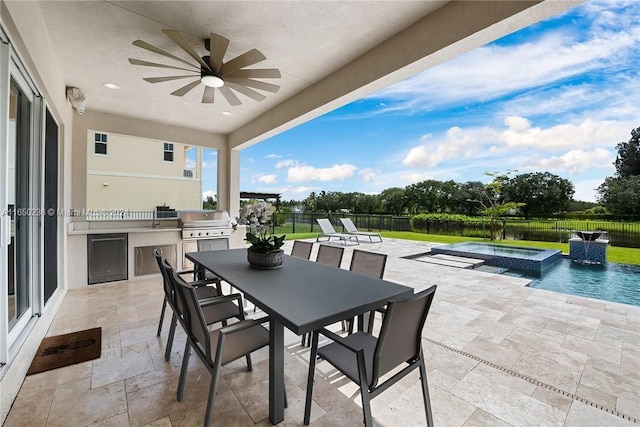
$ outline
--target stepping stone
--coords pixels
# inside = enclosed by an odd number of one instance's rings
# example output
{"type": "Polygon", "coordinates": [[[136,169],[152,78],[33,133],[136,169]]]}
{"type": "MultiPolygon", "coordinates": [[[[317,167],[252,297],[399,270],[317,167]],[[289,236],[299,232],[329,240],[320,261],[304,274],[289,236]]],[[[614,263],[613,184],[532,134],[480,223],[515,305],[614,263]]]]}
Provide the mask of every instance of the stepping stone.
{"type": "Polygon", "coordinates": [[[446,266],[459,268],[466,269],[472,269],[475,265],[469,263],[463,262],[454,261],[445,259],[436,258],[432,256],[425,256],[427,257],[416,258],[416,261],[446,266]]]}
{"type": "Polygon", "coordinates": [[[471,264],[475,267],[479,266],[484,264],[484,260],[472,258],[455,256],[451,255],[443,254],[436,254],[431,257],[434,258],[448,260],[457,262],[461,262],[471,264]]]}

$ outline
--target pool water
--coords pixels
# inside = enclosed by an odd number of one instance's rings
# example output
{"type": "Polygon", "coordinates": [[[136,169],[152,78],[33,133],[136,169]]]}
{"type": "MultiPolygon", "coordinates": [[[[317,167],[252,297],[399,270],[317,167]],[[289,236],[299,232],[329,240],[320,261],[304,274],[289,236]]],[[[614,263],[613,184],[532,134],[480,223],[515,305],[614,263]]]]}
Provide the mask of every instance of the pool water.
{"type": "Polygon", "coordinates": [[[562,256],[561,251],[555,250],[509,246],[487,243],[461,242],[456,244],[433,246],[431,249],[431,254],[440,254],[471,258],[484,260],[486,265],[494,267],[500,267],[520,271],[526,274],[538,277],[550,266],[556,263],[562,256]]]}
{"type": "Polygon", "coordinates": [[[573,295],[595,298],[603,300],[640,306],[640,267],[613,263],[606,263],[599,265],[587,265],[574,262],[568,259],[562,259],[544,271],[543,276],[532,281],[529,286],[533,288],[538,288],[573,295]]]}
{"type": "Polygon", "coordinates": [[[456,246],[460,250],[464,250],[472,253],[494,255],[517,256],[525,257],[526,258],[534,256],[546,251],[545,249],[541,249],[521,247],[514,247],[502,245],[475,243],[467,243],[463,245],[451,245],[456,246]]]}

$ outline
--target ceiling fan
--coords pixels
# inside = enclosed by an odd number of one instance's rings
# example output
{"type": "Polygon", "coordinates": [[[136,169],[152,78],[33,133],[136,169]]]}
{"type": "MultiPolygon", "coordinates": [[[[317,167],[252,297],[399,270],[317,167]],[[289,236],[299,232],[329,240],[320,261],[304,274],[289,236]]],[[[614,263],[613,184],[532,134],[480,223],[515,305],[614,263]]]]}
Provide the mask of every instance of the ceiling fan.
{"type": "Polygon", "coordinates": [[[230,41],[226,38],[214,33],[210,33],[210,38],[204,41],[205,47],[210,55],[201,57],[178,31],[172,30],[161,31],[198,63],[194,64],[141,40],[136,40],[132,44],[136,46],[164,56],[189,66],[189,68],[152,62],[129,58],[130,64],[137,65],[180,70],[189,72],[194,74],[159,77],[148,77],[143,80],[152,83],[157,83],[197,77],[197,79],[170,93],[175,96],[183,96],[201,84],[205,86],[201,103],[214,103],[216,87],[231,106],[237,106],[243,104],[235,92],[242,94],[256,101],[263,101],[267,97],[255,89],[273,93],[278,92],[280,86],[260,81],[255,78],[265,79],[280,78],[281,74],[279,70],[274,68],[250,69],[245,68],[267,59],[258,49],[252,49],[228,61],[223,63],[223,59],[230,41]]]}

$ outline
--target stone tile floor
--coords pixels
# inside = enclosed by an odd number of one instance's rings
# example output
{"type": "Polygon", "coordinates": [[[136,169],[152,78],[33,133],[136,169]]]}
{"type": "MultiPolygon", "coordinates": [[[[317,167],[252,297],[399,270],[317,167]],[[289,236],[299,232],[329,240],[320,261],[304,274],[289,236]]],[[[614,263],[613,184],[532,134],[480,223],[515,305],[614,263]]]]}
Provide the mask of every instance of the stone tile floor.
{"type": "MultiPolygon", "coordinates": [[[[431,245],[420,242],[386,239],[382,244],[361,244],[358,248],[390,254],[384,278],[421,289],[437,283],[438,291],[422,336],[436,426],[468,427],[503,426],[636,426],[640,419],[640,307],[583,298],[528,288],[525,279],[423,263],[400,257],[426,252],[431,245]]],[[[159,339],[155,334],[163,295],[159,277],[146,280],[97,285],[86,289],[69,291],[47,335],[54,335],[101,325],[103,332],[103,351],[100,359],[27,377],[4,426],[201,426],[210,376],[195,355],[191,358],[185,400],[177,403],[175,394],[185,336],[179,332],[170,363],[162,358],[168,325],[159,339]]],[[[248,374],[241,360],[224,367],[214,415],[216,426],[268,426],[267,351],[254,352],[254,371],[248,374]]],[[[325,363],[318,364],[311,424],[315,426],[361,426],[362,418],[357,388],[325,363]]],[[[372,401],[374,420],[380,426],[413,426],[426,425],[418,377],[416,371],[372,401]]],[[[283,426],[302,425],[309,349],[300,346],[300,338],[287,333],[286,380],[289,404],[283,426]]],[[[348,246],[341,268],[348,268],[352,247],[348,246]]]]}

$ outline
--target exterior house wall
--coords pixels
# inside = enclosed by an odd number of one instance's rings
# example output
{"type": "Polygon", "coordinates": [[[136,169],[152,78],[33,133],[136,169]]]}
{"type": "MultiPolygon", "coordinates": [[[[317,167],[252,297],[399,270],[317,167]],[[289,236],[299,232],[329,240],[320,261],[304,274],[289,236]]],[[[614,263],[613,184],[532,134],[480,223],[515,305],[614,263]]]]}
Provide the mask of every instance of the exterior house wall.
{"type": "Polygon", "coordinates": [[[198,169],[194,172],[192,177],[184,177],[184,171],[189,168],[187,164],[187,150],[190,146],[176,142],[107,133],[107,155],[95,154],[95,134],[104,134],[97,130],[89,130],[87,137],[87,148],[86,205],[87,209],[111,209],[141,211],[152,211],[157,206],[166,205],[176,209],[202,209],[202,184],[198,169]],[[164,161],[164,149],[165,143],[173,144],[173,161],[164,161]]]}
{"type": "MultiPolygon", "coordinates": [[[[75,115],[73,126],[72,175],[73,184],[71,198],[71,207],[80,210],[89,208],[87,197],[87,187],[88,183],[87,172],[92,169],[88,166],[87,144],[88,136],[96,131],[110,135],[125,135],[129,138],[136,138],[136,144],[142,140],[152,140],[177,143],[190,146],[197,146],[215,149],[221,152],[226,151],[226,136],[199,130],[135,119],[88,110],[82,115],[75,115]]],[[[145,153],[127,155],[127,158],[145,168],[149,166],[142,164],[151,163],[145,153]]],[[[227,179],[218,177],[218,194],[229,185],[227,179]]],[[[170,205],[168,201],[161,200],[158,204],[154,203],[151,207],[165,203],[170,205]]],[[[223,160],[219,155],[218,159],[219,167],[223,160]]],[[[200,169],[193,175],[201,176],[200,169]]],[[[199,188],[198,201],[201,197],[201,189],[199,188]]],[[[174,154],[179,150],[174,144],[174,154]]],[[[226,205],[221,205],[220,209],[227,209],[226,205]]],[[[183,162],[179,168],[183,168],[183,162]]]]}

